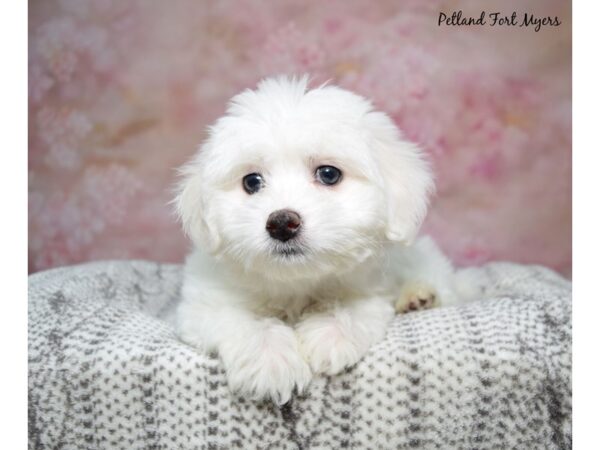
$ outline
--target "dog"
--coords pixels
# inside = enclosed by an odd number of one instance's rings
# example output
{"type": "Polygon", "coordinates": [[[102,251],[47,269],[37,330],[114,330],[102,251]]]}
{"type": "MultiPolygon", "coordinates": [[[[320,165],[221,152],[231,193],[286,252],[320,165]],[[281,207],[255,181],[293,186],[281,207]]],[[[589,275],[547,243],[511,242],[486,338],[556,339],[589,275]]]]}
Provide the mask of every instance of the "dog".
{"type": "Polygon", "coordinates": [[[394,314],[459,302],[452,265],[429,237],[415,239],[426,212],[434,186],[432,173],[418,146],[404,139],[392,120],[361,96],[327,83],[310,90],[308,77],[281,77],[262,80],[255,89],[242,92],[232,99],[225,114],[209,130],[209,136],[193,159],[180,170],[182,176],[174,202],[176,211],[195,248],[186,260],[181,302],[176,311],[176,325],[182,340],[207,352],[216,351],[222,360],[231,390],[250,399],[270,399],[280,405],[289,401],[294,392],[302,392],[315,374],[334,375],[358,362],[372,345],[383,339],[394,314]]]}

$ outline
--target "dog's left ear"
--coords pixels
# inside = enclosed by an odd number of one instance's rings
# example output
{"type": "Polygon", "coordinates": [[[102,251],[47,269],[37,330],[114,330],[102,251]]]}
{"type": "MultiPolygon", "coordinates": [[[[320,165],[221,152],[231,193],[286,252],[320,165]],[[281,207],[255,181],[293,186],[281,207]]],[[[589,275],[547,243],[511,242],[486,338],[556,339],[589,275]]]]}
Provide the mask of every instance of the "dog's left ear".
{"type": "Polygon", "coordinates": [[[386,236],[389,240],[409,244],[414,240],[425,217],[430,196],[434,190],[434,183],[431,170],[417,145],[403,140],[400,132],[393,122],[386,114],[379,112],[369,112],[366,117],[372,132],[373,141],[371,145],[378,163],[380,173],[383,179],[383,187],[386,195],[387,213],[386,236]]]}

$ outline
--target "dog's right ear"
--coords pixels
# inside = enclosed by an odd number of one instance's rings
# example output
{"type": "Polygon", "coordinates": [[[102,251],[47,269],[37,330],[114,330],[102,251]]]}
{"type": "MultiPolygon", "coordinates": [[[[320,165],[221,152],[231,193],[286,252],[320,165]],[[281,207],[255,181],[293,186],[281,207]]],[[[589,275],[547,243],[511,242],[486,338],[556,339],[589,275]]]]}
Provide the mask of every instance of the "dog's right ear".
{"type": "Polygon", "coordinates": [[[204,149],[201,149],[199,153],[188,163],[178,170],[181,178],[176,190],[176,196],[174,200],[175,210],[185,232],[195,244],[204,248],[213,253],[217,251],[221,241],[210,215],[209,188],[206,184],[204,173],[204,159],[203,155],[204,149]]]}

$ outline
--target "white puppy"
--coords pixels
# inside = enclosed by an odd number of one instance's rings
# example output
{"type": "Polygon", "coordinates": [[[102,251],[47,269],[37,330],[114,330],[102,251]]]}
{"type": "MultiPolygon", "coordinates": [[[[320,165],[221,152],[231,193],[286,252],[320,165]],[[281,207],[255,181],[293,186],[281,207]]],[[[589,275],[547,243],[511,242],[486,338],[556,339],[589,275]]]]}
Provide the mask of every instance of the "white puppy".
{"type": "Polygon", "coordinates": [[[177,324],[182,340],[209,351],[217,350],[223,362],[231,389],[251,398],[270,398],[280,404],[289,400],[294,389],[302,390],[316,373],[335,374],[357,362],[373,344],[382,339],[395,310],[404,312],[456,301],[453,289],[453,268],[429,238],[413,241],[427,210],[428,195],[433,189],[432,176],[417,146],[404,140],[391,120],[383,113],[374,111],[369,100],[329,84],[309,91],[306,79],[277,78],[262,81],[256,90],[248,90],[233,98],[226,113],[210,130],[210,136],[193,160],[183,168],[184,177],[175,201],[183,226],[197,247],[186,262],[182,301],[177,312],[177,324]]]}

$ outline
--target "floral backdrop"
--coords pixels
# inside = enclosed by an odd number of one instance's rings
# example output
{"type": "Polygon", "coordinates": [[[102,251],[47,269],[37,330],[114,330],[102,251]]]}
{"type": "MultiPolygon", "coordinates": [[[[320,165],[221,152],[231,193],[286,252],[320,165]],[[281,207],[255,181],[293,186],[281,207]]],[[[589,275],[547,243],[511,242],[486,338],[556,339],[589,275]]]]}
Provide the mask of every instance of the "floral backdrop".
{"type": "Polygon", "coordinates": [[[545,264],[569,276],[571,268],[571,2],[548,0],[533,1],[311,0],[243,0],[150,2],[141,0],[37,0],[29,3],[29,246],[30,272],[94,259],[135,258],[180,262],[189,247],[169,207],[177,167],[193,153],[205,135],[206,127],[224,112],[226,99],[265,76],[284,73],[310,73],[317,82],[328,79],[373,99],[377,106],[391,115],[408,137],[422,144],[435,168],[438,188],[425,227],[458,264],[468,265],[496,259],[545,264]],[[560,27],[543,27],[539,32],[527,27],[463,27],[437,26],[439,12],[457,11],[478,16],[482,9],[510,14],[513,10],[561,18],[560,27]]]}

